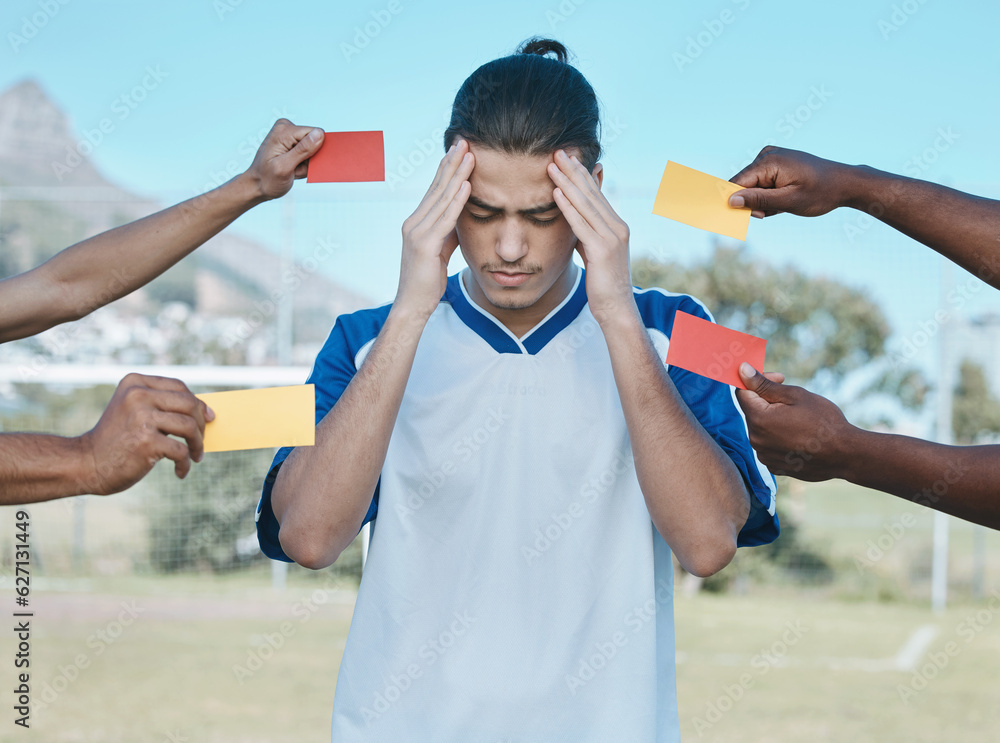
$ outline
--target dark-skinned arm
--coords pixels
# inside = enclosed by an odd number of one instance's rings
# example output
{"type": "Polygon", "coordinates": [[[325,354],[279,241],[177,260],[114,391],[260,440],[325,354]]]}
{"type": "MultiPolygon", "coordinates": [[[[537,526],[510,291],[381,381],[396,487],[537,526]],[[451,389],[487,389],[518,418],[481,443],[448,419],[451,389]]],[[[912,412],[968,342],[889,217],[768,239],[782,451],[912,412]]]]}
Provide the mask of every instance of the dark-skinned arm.
{"type": "Polygon", "coordinates": [[[802,216],[819,216],[839,207],[850,207],[867,213],[929,247],[996,288],[1000,288],[1000,201],[979,197],[929,182],[880,171],[864,165],[852,166],[823,159],[804,152],[768,146],[764,148],[754,161],[730,180],[745,188],[729,197],[733,207],[749,206],[754,216],[763,217],[785,212],[802,216]]]}

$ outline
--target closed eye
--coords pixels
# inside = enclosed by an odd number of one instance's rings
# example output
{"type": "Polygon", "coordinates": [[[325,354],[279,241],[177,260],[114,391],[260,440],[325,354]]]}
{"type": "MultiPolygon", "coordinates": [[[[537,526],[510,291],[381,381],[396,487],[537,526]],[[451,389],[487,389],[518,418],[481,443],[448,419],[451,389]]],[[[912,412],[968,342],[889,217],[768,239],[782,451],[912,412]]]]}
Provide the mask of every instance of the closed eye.
{"type": "Polygon", "coordinates": [[[549,219],[539,219],[535,217],[527,216],[526,215],[526,219],[531,223],[540,226],[547,226],[552,224],[558,220],[558,215],[549,219]]]}

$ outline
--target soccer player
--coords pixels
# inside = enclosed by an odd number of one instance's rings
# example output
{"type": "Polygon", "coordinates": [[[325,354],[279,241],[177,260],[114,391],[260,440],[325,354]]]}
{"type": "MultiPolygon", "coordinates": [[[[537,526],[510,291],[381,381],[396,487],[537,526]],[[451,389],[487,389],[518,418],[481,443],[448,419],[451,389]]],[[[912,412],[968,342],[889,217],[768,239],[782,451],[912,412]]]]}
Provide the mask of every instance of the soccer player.
{"type": "MultiPolygon", "coordinates": [[[[736,393],[750,425],[751,441],[765,463],[776,472],[812,482],[839,478],[903,498],[970,521],[1000,530],[1000,446],[948,446],[904,436],[868,432],[851,425],[833,402],[795,386],[783,385],[781,375],[766,377],[748,366],[740,372],[749,390],[736,393]]],[[[783,212],[804,216],[819,216],[843,205],[863,210],[940,253],[996,288],[1000,288],[1000,203],[932,183],[883,172],[864,166],[852,166],[825,160],[803,152],[766,146],[754,161],[731,180],[745,189],[730,196],[731,206],[749,206],[759,218],[783,212]]]]}
{"type": "Polygon", "coordinates": [[[373,521],[370,549],[337,682],[331,730],[333,741],[623,741],[649,743],[680,740],[676,706],[671,553],[696,576],[710,575],[728,565],[738,547],[775,539],[774,480],[755,458],[731,387],[664,365],[675,311],[709,317],[702,304],[688,296],[630,286],[628,229],[603,195],[595,92],[554,41],[534,40],[512,55],[483,65],[466,80],[455,98],[443,159],[425,198],[403,225],[401,276],[393,304],[340,317],[314,366],[318,421],[315,447],[280,450],[266,479],[258,514],[258,535],[265,554],[316,569],[332,564],[366,521],[373,521]],[[448,277],[448,259],[460,245],[469,269],[448,277]],[[571,260],[578,251],[586,271],[571,260]]]}
{"type": "MultiPolygon", "coordinates": [[[[34,269],[0,281],[0,342],[28,337],[65,322],[75,320],[147,284],[254,206],[289,192],[294,179],[306,176],[308,158],[323,144],[323,130],[298,126],[282,118],[270,130],[248,170],[208,193],[75,244],[34,269]]],[[[80,494],[111,494],[127,489],[144,477],[162,457],[174,461],[176,475],[182,479],[203,455],[203,428],[215,415],[178,380],[130,373],[121,381],[96,427],[79,437],[64,437],[34,433],[0,433],[0,505],[21,504],[80,494]]]]}

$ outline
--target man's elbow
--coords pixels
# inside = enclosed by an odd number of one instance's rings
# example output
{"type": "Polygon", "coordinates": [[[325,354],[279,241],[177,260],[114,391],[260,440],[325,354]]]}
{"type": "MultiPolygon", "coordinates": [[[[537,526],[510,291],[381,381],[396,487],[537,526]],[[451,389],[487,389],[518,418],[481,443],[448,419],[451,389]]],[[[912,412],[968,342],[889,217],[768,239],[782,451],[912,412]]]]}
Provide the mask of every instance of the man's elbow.
{"type": "Polygon", "coordinates": [[[719,572],[731,563],[736,553],[737,547],[734,539],[729,538],[701,544],[682,559],[678,554],[678,559],[685,570],[699,578],[707,578],[719,572]]]}
{"type": "Polygon", "coordinates": [[[345,544],[341,544],[342,540],[335,536],[330,537],[283,526],[279,530],[278,539],[282,549],[288,557],[303,567],[313,570],[320,570],[330,566],[335,562],[350,541],[345,544]]]}

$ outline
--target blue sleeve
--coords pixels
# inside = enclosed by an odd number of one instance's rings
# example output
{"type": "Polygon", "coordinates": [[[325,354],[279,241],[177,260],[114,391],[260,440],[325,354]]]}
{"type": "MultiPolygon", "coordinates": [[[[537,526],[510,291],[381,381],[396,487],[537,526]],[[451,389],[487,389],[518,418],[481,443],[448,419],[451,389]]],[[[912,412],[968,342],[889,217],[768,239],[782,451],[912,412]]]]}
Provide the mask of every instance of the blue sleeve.
{"type": "MultiPolygon", "coordinates": [[[[355,359],[364,346],[377,336],[388,313],[389,305],[375,310],[365,310],[338,318],[334,327],[319,354],[307,382],[315,385],[316,403],[315,419],[317,426],[336,403],[356,373],[355,359]]],[[[271,502],[272,489],[280,468],[294,448],[286,447],[278,450],[266,477],[256,515],[257,535],[261,550],[268,558],[289,562],[294,562],[283,552],[278,539],[279,525],[274,514],[271,502]]],[[[378,498],[378,484],[371,503],[363,523],[373,520],[377,512],[378,498]]]]}
{"type": "MultiPolygon", "coordinates": [[[[745,418],[736,400],[733,387],[676,367],[670,367],[668,372],[679,393],[706,431],[727,454],[740,472],[750,494],[750,513],[738,536],[737,545],[741,547],[767,544],[777,538],[780,529],[775,509],[776,484],[774,477],[758,459],[750,444],[745,418]]],[[[640,310],[647,327],[654,327],[671,336],[675,311],[682,311],[715,322],[701,303],[687,295],[668,295],[658,292],[648,298],[643,295],[654,292],[646,292],[641,295],[640,310]]]]}

